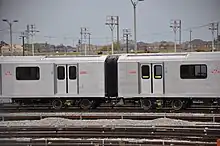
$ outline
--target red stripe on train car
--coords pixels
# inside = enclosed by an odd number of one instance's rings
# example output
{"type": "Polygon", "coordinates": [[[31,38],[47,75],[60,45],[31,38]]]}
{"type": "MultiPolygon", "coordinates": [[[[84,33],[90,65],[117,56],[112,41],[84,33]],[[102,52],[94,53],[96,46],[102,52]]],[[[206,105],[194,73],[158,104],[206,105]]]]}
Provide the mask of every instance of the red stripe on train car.
{"type": "Polygon", "coordinates": [[[85,71],[80,71],[80,74],[87,74],[87,72],[85,71]]]}
{"type": "Polygon", "coordinates": [[[136,74],[136,71],[134,69],[133,71],[129,71],[129,74],[136,74]]]}

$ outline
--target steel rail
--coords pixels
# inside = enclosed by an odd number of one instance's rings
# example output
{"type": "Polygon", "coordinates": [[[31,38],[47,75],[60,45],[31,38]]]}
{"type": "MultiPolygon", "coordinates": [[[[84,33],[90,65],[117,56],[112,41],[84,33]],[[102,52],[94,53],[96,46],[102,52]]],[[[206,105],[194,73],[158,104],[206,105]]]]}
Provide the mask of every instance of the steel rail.
{"type": "Polygon", "coordinates": [[[47,146],[45,145],[56,146],[60,145],[73,146],[77,145],[80,146],[100,146],[98,145],[107,146],[116,146],[120,145],[133,146],[137,146],[149,144],[153,146],[156,145],[176,145],[187,146],[202,145],[211,146],[216,145],[216,142],[208,142],[190,141],[186,141],[170,140],[166,140],[160,139],[156,140],[144,139],[61,139],[24,139],[20,138],[22,139],[0,139],[0,143],[4,144],[6,146],[28,145],[47,146]]]}
{"type": "Polygon", "coordinates": [[[32,127],[0,127],[0,138],[8,138],[12,137],[21,138],[23,137],[28,138],[51,138],[49,137],[57,138],[61,137],[70,138],[80,138],[78,137],[87,138],[136,138],[157,139],[165,139],[188,140],[192,141],[211,142],[215,142],[219,138],[220,132],[220,128],[202,127],[189,126],[175,127],[170,126],[164,127],[160,126],[154,127],[114,127],[116,126],[110,127],[101,127],[95,126],[97,127],[67,127],[69,128],[61,127],[32,127]]]}

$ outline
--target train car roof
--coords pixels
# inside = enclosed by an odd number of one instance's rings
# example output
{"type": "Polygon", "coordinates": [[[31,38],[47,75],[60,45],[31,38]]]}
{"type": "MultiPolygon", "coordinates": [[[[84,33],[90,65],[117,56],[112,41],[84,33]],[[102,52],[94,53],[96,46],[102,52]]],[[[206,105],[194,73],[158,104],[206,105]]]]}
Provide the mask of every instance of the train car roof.
{"type": "Polygon", "coordinates": [[[7,62],[14,63],[18,63],[33,62],[40,63],[45,62],[50,63],[60,63],[77,62],[77,63],[84,62],[104,62],[107,57],[107,55],[98,55],[94,56],[88,55],[90,56],[1,56],[0,59],[0,63],[9,63],[7,62]]]}
{"type": "Polygon", "coordinates": [[[220,52],[184,52],[186,53],[179,52],[181,53],[154,53],[136,54],[125,54],[120,56],[118,62],[129,62],[146,61],[178,61],[189,60],[193,61],[200,60],[220,60],[220,52]]]}
{"type": "Polygon", "coordinates": [[[33,61],[37,61],[44,57],[45,56],[1,56],[0,58],[0,62],[28,62],[26,61],[30,62],[33,61]]]}

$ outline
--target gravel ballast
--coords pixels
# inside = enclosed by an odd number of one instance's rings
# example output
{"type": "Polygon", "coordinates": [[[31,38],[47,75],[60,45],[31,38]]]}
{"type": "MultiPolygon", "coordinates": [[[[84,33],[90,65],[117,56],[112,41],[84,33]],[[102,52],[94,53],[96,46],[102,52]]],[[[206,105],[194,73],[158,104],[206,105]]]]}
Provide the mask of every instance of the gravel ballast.
{"type": "Polygon", "coordinates": [[[13,127],[19,127],[23,126],[32,127],[75,127],[94,126],[103,126],[101,127],[110,126],[196,126],[197,124],[201,125],[202,124],[215,124],[217,123],[203,122],[192,122],[181,120],[172,119],[166,118],[160,118],[152,120],[136,120],[120,119],[108,120],[110,119],[90,120],[73,120],[62,118],[43,118],[45,119],[37,120],[33,120],[13,121],[2,121],[0,122],[0,126],[13,127]]]}

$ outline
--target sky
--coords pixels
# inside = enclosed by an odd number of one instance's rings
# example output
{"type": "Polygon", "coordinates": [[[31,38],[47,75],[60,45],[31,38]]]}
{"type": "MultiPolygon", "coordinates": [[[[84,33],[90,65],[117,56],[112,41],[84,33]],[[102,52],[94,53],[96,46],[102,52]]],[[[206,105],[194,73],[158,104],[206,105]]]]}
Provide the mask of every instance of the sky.
{"type": "MultiPolygon", "coordinates": [[[[11,21],[18,20],[19,22],[13,24],[13,43],[21,44],[21,39],[19,39],[20,33],[26,29],[27,24],[34,24],[39,32],[36,35],[34,41],[36,42],[69,45],[76,45],[80,36],[80,27],[87,27],[91,35],[91,43],[98,45],[108,44],[111,43],[111,32],[109,26],[105,25],[107,16],[111,15],[115,16],[119,16],[120,22],[120,39],[122,39],[122,29],[127,28],[131,29],[132,34],[131,39],[133,39],[133,7],[130,0],[0,0],[0,19],[7,19],[11,21]]],[[[166,41],[174,41],[174,34],[170,26],[170,21],[173,19],[182,19],[182,41],[189,41],[189,30],[186,29],[197,26],[202,26],[213,22],[220,21],[220,0],[144,0],[143,2],[139,2],[137,6],[137,41],[152,42],[165,40],[166,41]]],[[[205,40],[211,40],[212,38],[211,31],[206,27],[200,27],[192,30],[192,37],[193,39],[197,38],[205,40]]],[[[9,27],[6,22],[0,21],[0,39],[9,43],[9,27]]],[[[114,29],[114,39],[116,39],[116,29],[114,29]]]]}

